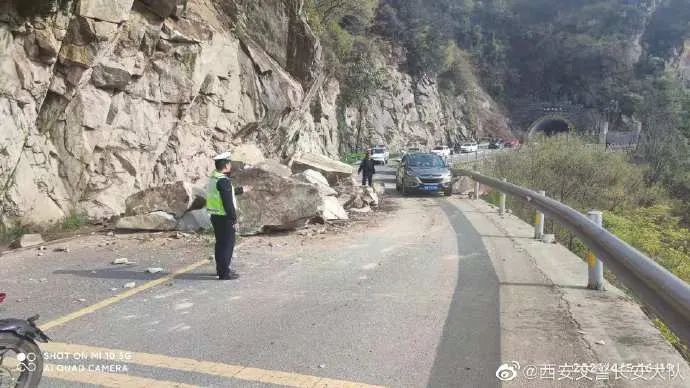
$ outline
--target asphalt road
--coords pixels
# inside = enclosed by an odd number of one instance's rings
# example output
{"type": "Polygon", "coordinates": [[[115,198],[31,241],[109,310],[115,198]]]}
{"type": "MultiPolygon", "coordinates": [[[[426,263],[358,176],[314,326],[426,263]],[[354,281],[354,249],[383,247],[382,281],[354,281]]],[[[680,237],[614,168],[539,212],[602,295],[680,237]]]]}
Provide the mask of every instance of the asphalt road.
{"type": "Polygon", "coordinates": [[[292,386],[490,387],[499,385],[494,374],[501,358],[498,280],[480,236],[451,199],[433,196],[399,197],[394,193],[393,169],[380,167],[377,179],[384,182],[389,192],[385,212],[376,213],[372,221],[344,232],[309,238],[287,235],[243,239],[235,265],[242,276],[238,281],[222,282],[212,279],[213,267],[205,261],[210,251],[208,241],[193,239],[144,238],[139,236],[90,236],[68,243],[71,252],[54,252],[52,247],[39,257],[34,249],[9,253],[0,258],[0,289],[10,295],[0,315],[25,316],[40,311],[44,327],[55,342],[44,347],[50,357],[42,387],[103,386],[202,386],[235,387],[292,386]],[[130,266],[113,266],[111,260],[124,256],[137,263],[130,266]],[[146,274],[145,268],[158,265],[166,269],[164,274],[146,274]],[[134,280],[135,288],[126,290],[123,285],[134,280]]]}

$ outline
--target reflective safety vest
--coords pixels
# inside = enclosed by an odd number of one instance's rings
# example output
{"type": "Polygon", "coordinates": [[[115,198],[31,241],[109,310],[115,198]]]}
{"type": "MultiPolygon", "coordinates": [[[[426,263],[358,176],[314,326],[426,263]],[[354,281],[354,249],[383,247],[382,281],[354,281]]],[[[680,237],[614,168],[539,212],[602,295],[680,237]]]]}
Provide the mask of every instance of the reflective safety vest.
{"type": "MultiPolygon", "coordinates": [[[[217,184],[220,179],[228,179],[227,176],[217,171],[215,171],[211,174],[207,190],[206,205],[208,212],[212,215],[225,216],[226,214],[223,204],[222,198],[218,189],[217,188],[217,184]]],[[[230,189],[234,208],[236,212],[238,211],[234,189],[231,183],[230,189]]]]}

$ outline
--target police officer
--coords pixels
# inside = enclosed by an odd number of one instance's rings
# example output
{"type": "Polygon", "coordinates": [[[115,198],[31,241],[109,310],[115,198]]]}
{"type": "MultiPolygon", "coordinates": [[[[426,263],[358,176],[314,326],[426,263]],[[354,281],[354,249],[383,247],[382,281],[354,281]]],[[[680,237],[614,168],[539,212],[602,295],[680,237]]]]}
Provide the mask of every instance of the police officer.
{"type": "Polygon", "coordinates": [[[374,160],[370,158],[370,153],[367,151],[363,160],[361,161],[358,172],[362,174],[362,186],[364,186],[368,183],[369,186],[372,186],[372,182],[375,171],[375,164],[374,160]]]}
{"type": "Polygon", "coordinates": [[[236,232],[238,227],[237,218],[237,203],[236,196],[250,191],[252,187],[234,187],[230,178],[231,166],[231,155],[228,151],[214,157],[215,169],[211,175],[207,191],[207,209],[210,214],[216,240],[215,249],[216,270],[220,280],[233,280],[239,278],[238,274],[230,269],[231,261],[235,244],[236,232]]]}

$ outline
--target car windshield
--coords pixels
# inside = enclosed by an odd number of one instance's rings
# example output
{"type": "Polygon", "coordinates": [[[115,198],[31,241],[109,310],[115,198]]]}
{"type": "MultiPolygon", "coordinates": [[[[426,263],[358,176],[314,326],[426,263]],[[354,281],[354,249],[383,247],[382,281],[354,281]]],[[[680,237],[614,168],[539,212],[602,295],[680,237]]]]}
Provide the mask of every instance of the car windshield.
{"type": "Polygon", "coordinates": [[[443,150],[446,148],[444,147],[435,147],[434,150],[443,150]]]}
{"type": "Polygon", "coordinates": [[[419,154],[415,155],[411,155],[408,159],[406,164],[410,167],[421,167],[430,168],[441,167],[445,167],[445,163],[443,161],[440,157],[436,155],[426,154],[419,154]]]}
{"type": "Polygon", "coordinates": [[[385,153],[385,150],[383,149],[377,148],[372,150],[372,154],[381,154],[385,153]]]}
{"type": "Polygon", "coordinates": [[[474,146],[474,143],[467,143],[463,144],[463,146],[468,147],[474,146]]]}

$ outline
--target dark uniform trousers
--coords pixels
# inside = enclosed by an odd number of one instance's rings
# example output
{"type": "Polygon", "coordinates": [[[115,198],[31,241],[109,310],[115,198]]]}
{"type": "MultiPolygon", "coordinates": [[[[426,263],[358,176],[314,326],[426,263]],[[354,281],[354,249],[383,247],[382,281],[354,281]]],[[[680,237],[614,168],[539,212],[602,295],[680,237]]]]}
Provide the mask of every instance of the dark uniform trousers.
{"type": "Polygon", "coordinates": [[[213,226],[216,241],[215,244],[215,257],[217,274],[221,279],[229,276],[231,260],[232,259],[236,236],[236,232],[233,224],[228,216],[211,215],[211,222],[213,226]]]}

